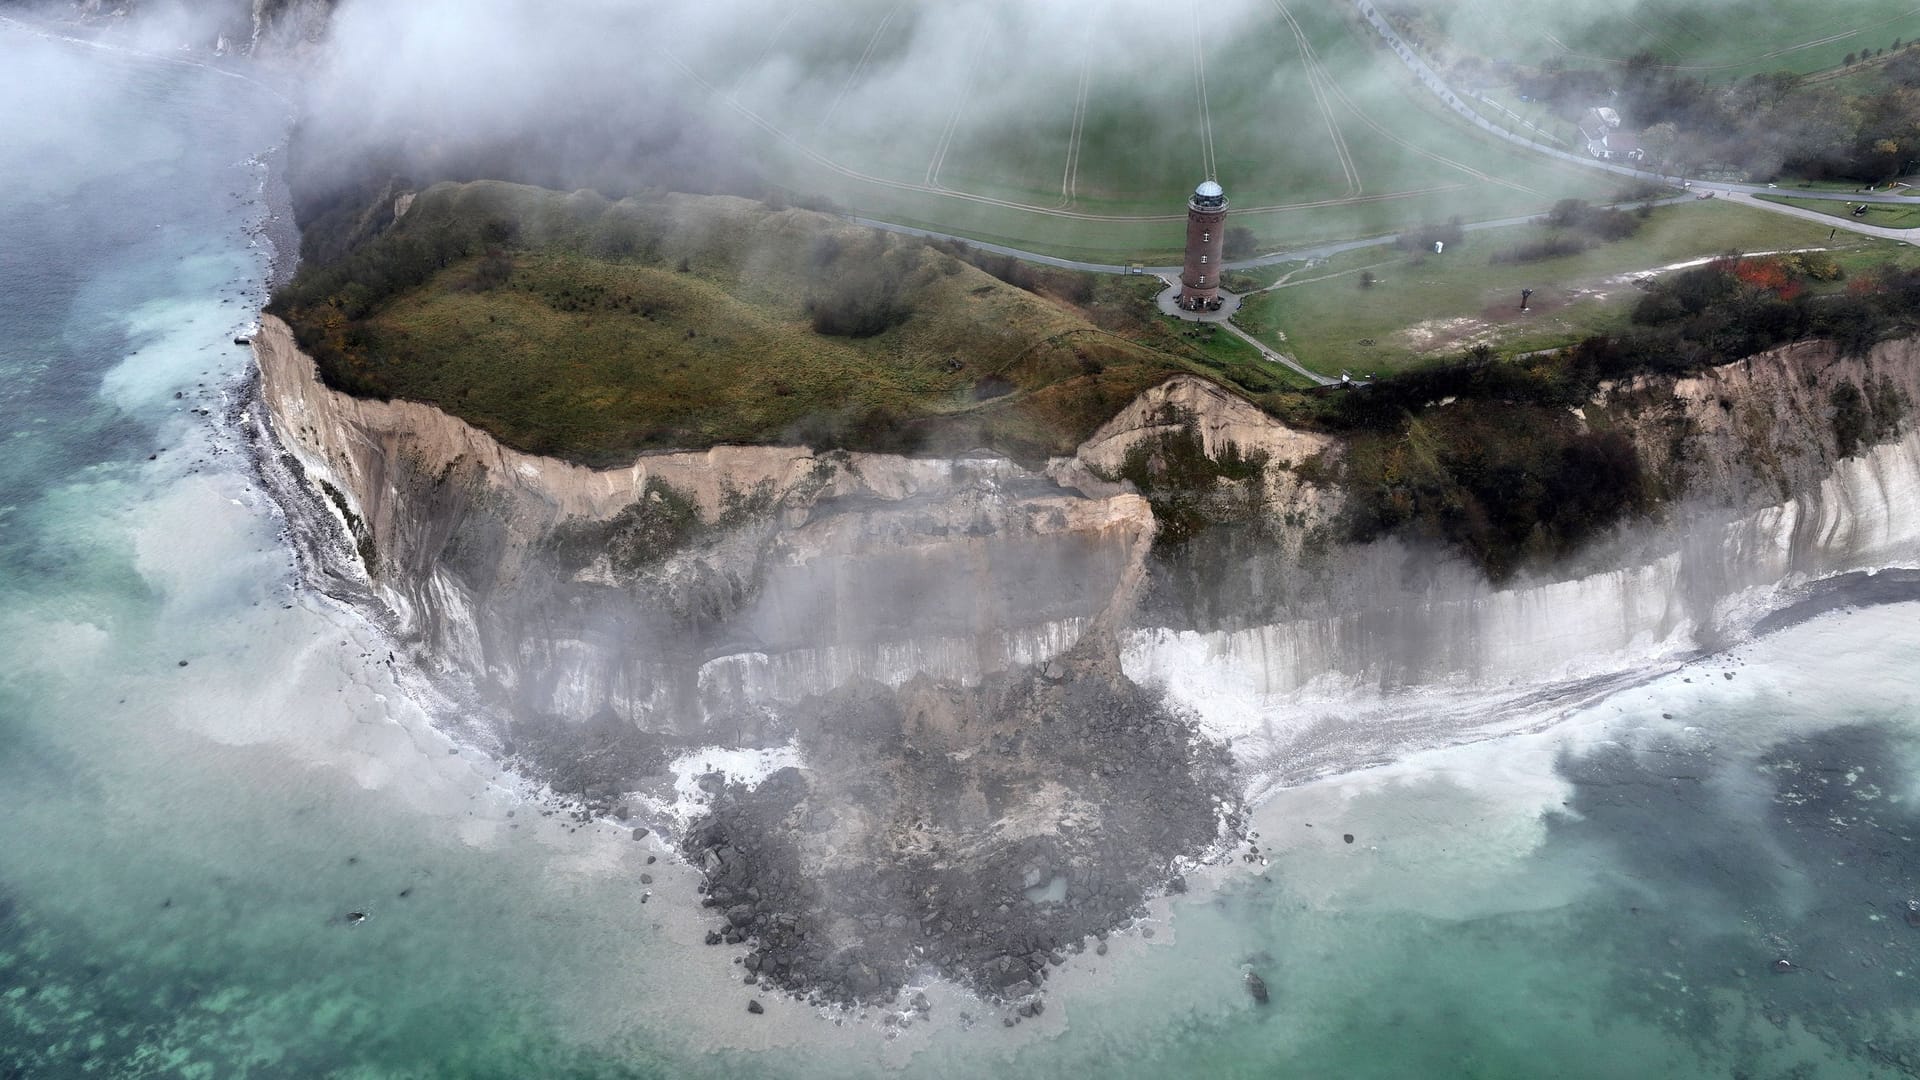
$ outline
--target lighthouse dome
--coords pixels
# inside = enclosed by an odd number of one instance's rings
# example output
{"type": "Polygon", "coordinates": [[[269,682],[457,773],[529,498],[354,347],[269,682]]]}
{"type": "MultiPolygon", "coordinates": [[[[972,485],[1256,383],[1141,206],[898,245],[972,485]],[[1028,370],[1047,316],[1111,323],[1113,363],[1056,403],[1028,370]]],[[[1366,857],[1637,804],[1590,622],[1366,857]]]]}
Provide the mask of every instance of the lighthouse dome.
{"type": "Polygon", "coordinates": [[[1205,180],[1195,190],[1195,196],[1203,198],[1218,198],[1224,196],[1224,189],[1216,182],[1212,180],[1205,180]]]}

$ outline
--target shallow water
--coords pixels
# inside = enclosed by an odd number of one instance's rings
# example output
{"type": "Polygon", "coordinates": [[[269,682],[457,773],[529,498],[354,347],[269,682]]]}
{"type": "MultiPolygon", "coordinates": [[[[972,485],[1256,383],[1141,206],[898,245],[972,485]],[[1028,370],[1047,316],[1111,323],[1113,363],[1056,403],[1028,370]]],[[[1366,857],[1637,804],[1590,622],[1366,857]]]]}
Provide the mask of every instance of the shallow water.
{"type": "Polygon", "coordinates": [[[248,358],[229,342],[257,302],[266,253],[243,231],[263,214],[253,156],[281,139],[281,105],[227,77],[0,32],[0,176],[0,194],[0,793],[0,1076],[853,1076],[898,1069],[944,1075],[1475,1077],[1896,1076],[1920,1069],[1920,931],[1905,924],[1905,900],[1920,893],[1920,604],[1838,611],[1603,700],[1543,732],[1417,754],[1391,766],[1282,791],[1259,811],[1262,858],[1196,874],[1193,893],[1155,906],[1154,936],[1116,935],[1109,955],[1070,958],[1040,1019],[1008,1031],[994,1012],[936,986],[934,1019],[892,1034],[873,1017],[836,1022],[774,999],[754,1018],[725,950],[704,948],[690,880],[655,844],[548,815],[513,778],[440,734],[372,625],[300,584],[274,508],[249,463],[236,409],[248,358]],[[1262,1009],[1244,991],[1243,964],[1262,974],[1274,998],[1262,1009]]]}

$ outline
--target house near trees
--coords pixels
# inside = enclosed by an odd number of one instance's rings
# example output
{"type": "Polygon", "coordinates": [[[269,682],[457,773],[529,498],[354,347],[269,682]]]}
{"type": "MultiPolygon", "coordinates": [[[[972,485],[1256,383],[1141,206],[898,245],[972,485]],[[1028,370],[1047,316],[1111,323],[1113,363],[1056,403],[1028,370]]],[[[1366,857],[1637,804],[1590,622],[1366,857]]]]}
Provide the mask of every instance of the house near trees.
{"type": "Polygon", "coordinates": [[[1620,114],[1612,107],[1594,107],[1586,110],[1578,125],[1588,152],[1597,159],[1639,162],[1647,156],[1637,134],[1623,128],[1620,114]]]}

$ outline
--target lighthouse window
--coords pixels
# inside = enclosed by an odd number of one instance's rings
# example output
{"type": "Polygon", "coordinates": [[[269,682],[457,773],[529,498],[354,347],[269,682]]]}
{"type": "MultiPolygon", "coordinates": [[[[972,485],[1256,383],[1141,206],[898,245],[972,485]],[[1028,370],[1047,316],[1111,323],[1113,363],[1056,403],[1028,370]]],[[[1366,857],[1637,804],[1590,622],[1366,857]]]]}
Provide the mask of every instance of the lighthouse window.
{"type": "Polygon", "coordinates": [[[1204,254],[1200,256],[1200,263],[1204,265],[1209,262],[1209,257],[1204,254]]]}
{"type": "Polygon", "coordinates": [[[1209,242],[1211,238],[1210,232],[1203,231],[1202,240],[1204,242],[1209,242]]]}
{"type": "Polygon", "coordinates": [[[1206,282],[1206,275],[1199,275],[1197,285],[1204,286],[1206,282]]]}

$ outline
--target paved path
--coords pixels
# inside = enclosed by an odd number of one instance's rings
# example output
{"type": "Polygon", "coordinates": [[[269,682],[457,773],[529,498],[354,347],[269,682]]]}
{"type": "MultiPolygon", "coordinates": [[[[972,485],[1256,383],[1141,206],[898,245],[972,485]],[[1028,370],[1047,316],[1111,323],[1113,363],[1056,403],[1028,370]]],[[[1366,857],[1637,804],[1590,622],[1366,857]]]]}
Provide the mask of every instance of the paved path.
{"type": "Polygon", "coordinates": [[[1910,243],[1920,244],[1920,228],[1898,229],[1840,218],[1812,209],[1767,202],[1749,193],[1737,191],[1728,193],[1724,197],[1731,201],[1763,208],[1775,212],[1804,219],[1855,233],[1910,243]]]}
{"type": "MultiPolygon", "coordinates": [[[[1119,274],[1136,273],[1135,268],[1125,265],[1085,262],[1046,255],[948,233],[908,226],[870,218],[854,216],[849,218],[853,223],[897,234],[962,243],[979,250],[1010,256],[1026,261],[1065,269],[1098,273],[1119,274]]],[[[1181,266],[1141,268],[1138,272],[1150,275],[1161,276],[1180,273],[1181,266]]]]}
{"type": "Polygon", "coordinates": [[[1334,385],[1340,381],[1309,370],[1290,357],[1273,350],[1234,323],[1225,322],[1218,324],[1258,350],[1267,360],[1285,367],[1320,386],[1334,385]]]}

